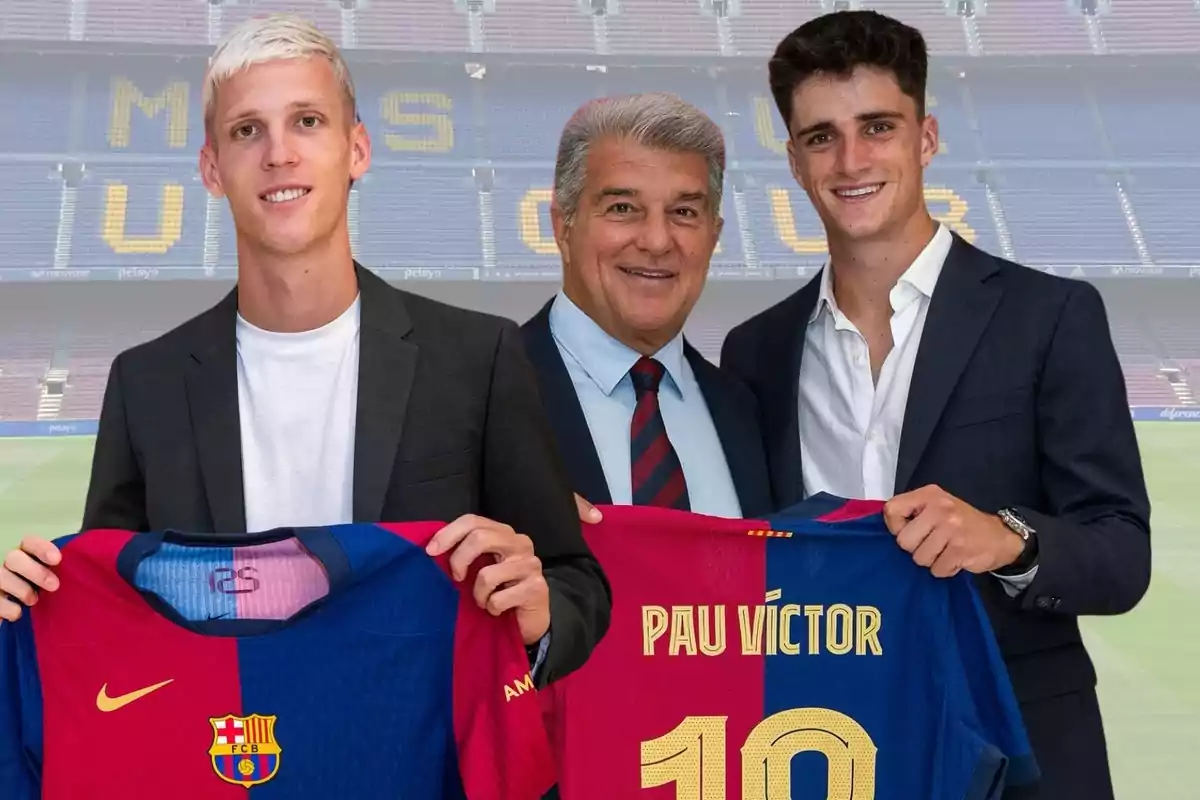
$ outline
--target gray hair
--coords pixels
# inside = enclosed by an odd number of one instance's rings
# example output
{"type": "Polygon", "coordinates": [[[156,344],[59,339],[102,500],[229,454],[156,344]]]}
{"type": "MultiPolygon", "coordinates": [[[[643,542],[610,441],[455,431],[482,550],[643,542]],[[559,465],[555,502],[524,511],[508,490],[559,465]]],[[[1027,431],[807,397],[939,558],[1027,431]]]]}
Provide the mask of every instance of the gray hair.
{"type": "Polygon", "coordinates": [[[646,147],[680,153],[694,153],[704,156],[708,166],[709,189],[714,217],[720,214],[726,160],[724,136],[719,126],[701,110],[674,95],[665,93],[643,93],[624,96],[599,98],[580,107],[565,125],[558,148],[554,187],[555,201],[569,224],[574,218],[586,179],[586,164],[590,144],[607,137],[629,138],[646,147]]]}

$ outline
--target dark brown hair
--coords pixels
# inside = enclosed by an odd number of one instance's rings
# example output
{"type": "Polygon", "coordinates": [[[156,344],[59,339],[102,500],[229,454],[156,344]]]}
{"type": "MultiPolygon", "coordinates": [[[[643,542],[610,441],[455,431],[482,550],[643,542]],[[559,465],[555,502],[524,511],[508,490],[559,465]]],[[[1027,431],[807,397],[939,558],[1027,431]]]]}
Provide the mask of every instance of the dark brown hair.
{"type": "Polygon", "coordinates": [[[901,90],[916,101],[919,117],[924,117],[928,62],[927,46],[921,33],[914,28],[875,11],[857,10],[828,13],[811,20],[790,33],[780,42],[768,64],[770,90],[785,124],[791,129],[794,90],[815,74],[848,78],[856,68],[862,66],[888,71],[894,75],[901,90]]]}

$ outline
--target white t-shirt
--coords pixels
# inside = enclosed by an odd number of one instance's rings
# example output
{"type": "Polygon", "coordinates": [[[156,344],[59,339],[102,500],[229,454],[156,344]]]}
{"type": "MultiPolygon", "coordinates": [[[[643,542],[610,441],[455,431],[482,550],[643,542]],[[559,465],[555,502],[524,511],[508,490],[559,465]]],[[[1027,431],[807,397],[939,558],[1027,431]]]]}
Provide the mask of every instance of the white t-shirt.
{"type": "Polygon", "coordinates": [[[356,417],[359,353],[360,305],[358,299],[336,319],[318,329],[297,333],[276,333],[257,328],[238,315],[236,326],[238,391],[247,531],[256,532],[278,527],[327,525],[352,522],[354,436],[356,417]]]}

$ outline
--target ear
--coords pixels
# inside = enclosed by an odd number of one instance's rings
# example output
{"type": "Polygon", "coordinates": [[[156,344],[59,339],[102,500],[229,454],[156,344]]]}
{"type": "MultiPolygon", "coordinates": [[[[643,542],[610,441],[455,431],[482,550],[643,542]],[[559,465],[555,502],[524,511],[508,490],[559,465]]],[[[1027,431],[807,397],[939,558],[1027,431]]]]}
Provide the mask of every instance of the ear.
{"type": "Polygon", "coordinates": [[[216,150],[210,139],[206,140],[199,153],[199,171],[203,184],[211,195],[216,198],[224,198],[224,193],[219,172],[217,168],[216,150]]]}
{"type": "Polygon", "coordinates": [[[371,140],[364,124],[360,121],[355,124],[351,130],[351,150],[350,177],[357,182],[369,170],[372,152],[371,140]]]}
{"type": "Polygon", "coordinates": [[[712,246],[712,250],[714,251],[720,239],[725,222],[724,218],[718,214],[715,219],[714,234],[712,246]]]}
{"type": "Polygon", "coordinates": [[[927,114],[921,124],[921,159],[923,167],[928,167],[939,150],[940,146],[940,133],[937,119],[931,114],[927,114]]]}

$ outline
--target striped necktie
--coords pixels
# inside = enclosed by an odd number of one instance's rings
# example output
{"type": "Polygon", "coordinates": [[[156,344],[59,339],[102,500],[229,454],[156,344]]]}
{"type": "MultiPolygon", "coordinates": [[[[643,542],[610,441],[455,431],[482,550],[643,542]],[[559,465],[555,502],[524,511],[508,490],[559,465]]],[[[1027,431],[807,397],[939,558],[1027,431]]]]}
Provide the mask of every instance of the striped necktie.
{"type": "Polygon", "coordinates": [[[637,400],[631,423],[631,451],[632,501],[634,505],[658,506],[690,511],[690,505],[686,483],[679,459],[668,437],[658,400],[658,389],[665,370],[660,362],[642,356],[630,371],[637,400]]]}

